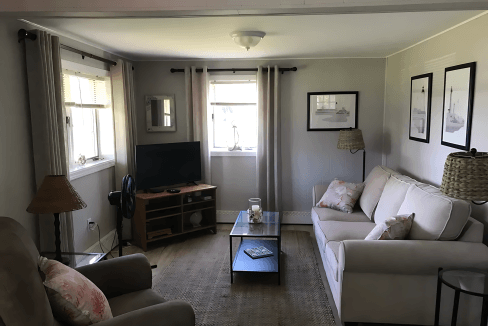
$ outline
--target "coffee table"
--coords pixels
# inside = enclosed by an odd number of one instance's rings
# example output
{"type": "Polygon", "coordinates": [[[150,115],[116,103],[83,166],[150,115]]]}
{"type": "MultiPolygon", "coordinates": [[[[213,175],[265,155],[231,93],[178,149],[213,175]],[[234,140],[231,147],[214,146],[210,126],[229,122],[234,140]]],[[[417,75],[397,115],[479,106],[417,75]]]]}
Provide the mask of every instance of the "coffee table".
{"type": "Polygon", "coordinates": [[[233,272],[253,272],[278,273],[278,284],[280,284],[280,264],[281,242],[281,224],[279,212],[263,212],[263,219],[262,223],[249,223],[249,214],[245,211],[241,211],[238,216],[233,228],[229,235],[230,241],[230,265],[231,283],[233,283],[233,272]],[[258,247],[263,246],[273,252],[273,256],[255,259],[248,256],[244,251],[245,249],[258,247]],[[240,243],[234,258],[233,257],[232,242],[234,237],[240,237],[240,243]]]}

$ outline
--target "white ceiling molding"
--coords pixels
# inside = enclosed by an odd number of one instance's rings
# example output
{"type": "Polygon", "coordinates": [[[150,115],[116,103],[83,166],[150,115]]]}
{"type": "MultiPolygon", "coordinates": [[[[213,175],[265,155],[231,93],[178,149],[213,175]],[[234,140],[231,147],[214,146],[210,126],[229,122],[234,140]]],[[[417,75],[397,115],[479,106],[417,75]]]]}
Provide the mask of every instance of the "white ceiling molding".
{"type": "Polygon", "coordinates": [[[73,0],[55,1],[23,0],[3,0],[0,17],[28,18],[33,17],[76,17],[80,18],[163,17],[192,17],[225,16],[285,15],[336,14],[371,13],[438,11],[481,10],[488,10],[488,1],[472,0],[315,0],[262,0],[258,2],[245,0],[237,0],[233,1],[223,0],[204,1],[198,0],[172,1],[160,0],[156,1],[152,0],[86,1],[73,0]]]}

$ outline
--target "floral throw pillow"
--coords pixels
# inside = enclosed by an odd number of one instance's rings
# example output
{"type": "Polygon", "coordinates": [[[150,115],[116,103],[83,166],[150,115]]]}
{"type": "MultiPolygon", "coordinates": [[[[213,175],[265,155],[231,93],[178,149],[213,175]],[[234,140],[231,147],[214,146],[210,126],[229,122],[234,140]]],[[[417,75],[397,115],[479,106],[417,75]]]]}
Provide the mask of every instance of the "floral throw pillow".
{"type": "Polygon", "coordinates": [[[410,214],[400,215],[388,218],[383,222],[375,226],[375,227],[367,236],[364,240],[401,240],[405,239],[409,232],[411,228],[414,216],[414,213],[410,214]]]}
{"type": "Polygon", "coordinates": [[[113,318],[109,304],[106,297],[99,288],[83,275],[77,271],[57,261],[48,259],[44,257],[39,257],[38,266],[45,276],[44,284],[54,315],[58,320],[70,325],[80,326],[89,325],[102,321],[113,318]]]}
{"type": "Polygon", "coordinates": [[[319,202],[317,203],[316,207],[322,207],[329,208],[341,211],[347,213],[352,213],[354,206],[361,194],[364,188],[364,183],[357,184],[349,183],[335,179],[331,183],[319,202]]]}

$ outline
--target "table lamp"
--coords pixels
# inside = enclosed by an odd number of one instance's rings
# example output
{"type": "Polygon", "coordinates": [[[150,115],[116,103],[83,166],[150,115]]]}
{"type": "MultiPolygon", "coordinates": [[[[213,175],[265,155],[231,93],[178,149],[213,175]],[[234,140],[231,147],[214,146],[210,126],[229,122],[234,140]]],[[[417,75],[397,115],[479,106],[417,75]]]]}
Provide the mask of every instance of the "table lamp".
{"type": "Polygon", "coordinates": [[[34,198],[28,207],[27,212],[35,214],[46,214],[50,213],[54,214],[55,238],[56,251],[55,260],[66,263],[61,257],[60,240],[60,226],[59,213],[74,211],[87,207],[86,203],[81,198],[64,175],[47,175],[44,179],[34,198]]]}
{"type": "Polygon", "coordinates": [[[355,154],[358,150],[363,150],[363,171],[362,178],[364,183],[365,177],[365,144],[363,138],[361,129],[353,129],[351,128],[349,129],[340,130],[339,138],[337,146],[338,149],[349,149],[352,154],[355,154]]]}
{"type": "Polygon", "coordinates": [[[469,152],[457,152],[449,154],[446,159],[443,174],[440,190],[445,194],[451,197],[466,200],[470,200],[477,205],[481,205],[488,202],[488,153],[484,152],[479,152],[474,148],[469,152]],[[474,201],[482,201],[481,203],[474,201]]]}

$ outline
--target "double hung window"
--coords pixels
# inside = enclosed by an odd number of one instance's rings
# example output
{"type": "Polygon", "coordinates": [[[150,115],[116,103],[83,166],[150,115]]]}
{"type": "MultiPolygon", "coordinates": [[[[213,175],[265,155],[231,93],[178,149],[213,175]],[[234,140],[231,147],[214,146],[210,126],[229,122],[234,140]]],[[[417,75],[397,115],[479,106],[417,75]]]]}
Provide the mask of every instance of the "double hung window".
{"type": "Polygon", "coordinates": [[[257,144],[257,93],[255,76],[215,76],[210,80],[209,89],[209,96],[210,108],[212,116],[212,123],[209,129],[214,152],[252,152],[256,150],[257,144]]]}

